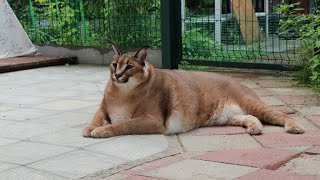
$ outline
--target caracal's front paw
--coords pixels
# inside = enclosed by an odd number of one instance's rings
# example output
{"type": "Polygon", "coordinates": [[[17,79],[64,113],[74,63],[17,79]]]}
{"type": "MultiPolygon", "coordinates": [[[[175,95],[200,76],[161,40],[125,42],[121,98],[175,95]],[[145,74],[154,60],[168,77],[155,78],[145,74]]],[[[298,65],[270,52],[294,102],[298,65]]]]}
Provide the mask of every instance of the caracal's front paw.
{"type": "Polygon", "coordinates": [[[253,135],[257,135],[262,134],[262,124],[261,126],[259,125],[254,124],[250,126],[246,129],[246,130],[248,134],[253,135]]]}
{"type": "Polygon", "coordinates": [[[89,125],[90,126],[85,127],[83,131],[83,135],[82,133],[83,137],[91,137],[91,132],[97,127],[93,126],[89,125]]]}
{"type": "Polygon", "coordinates": [[[111,128],[105,127],[97,127],[99,128],[95,128],[91,133],[91,137],[98,138],[106,138],[113,137],[114,135],[114,134],[111,128]]]}
{"type": "Polygon", "coordinates": [[[293,125],[287,126],[286,125],[285,129],[287,133],[296,134],[301,134],[305,132],[304,128],[296,124],[293,125]]]}

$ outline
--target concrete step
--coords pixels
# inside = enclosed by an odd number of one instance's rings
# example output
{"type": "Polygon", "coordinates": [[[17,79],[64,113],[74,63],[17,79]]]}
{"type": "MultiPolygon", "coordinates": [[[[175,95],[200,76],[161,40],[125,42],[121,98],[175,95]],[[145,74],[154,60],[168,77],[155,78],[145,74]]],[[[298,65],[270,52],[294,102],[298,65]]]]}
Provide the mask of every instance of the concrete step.
{"type": "Polygon", "coordinates": [[[15,71],[28,69],[44,67],[51,66],[69,64],[73,64],[77,63],[77,57],[59,56],[58,56],[38,55],[40,56],[23,56],[19,57],[9,58],[0,59],[0,73],[15,71]]]}

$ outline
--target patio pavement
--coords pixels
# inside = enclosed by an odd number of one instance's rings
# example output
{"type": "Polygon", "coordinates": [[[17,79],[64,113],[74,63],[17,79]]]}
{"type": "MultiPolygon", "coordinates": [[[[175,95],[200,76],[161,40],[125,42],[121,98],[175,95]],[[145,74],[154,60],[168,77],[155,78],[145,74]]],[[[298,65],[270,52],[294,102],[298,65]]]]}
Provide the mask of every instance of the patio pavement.
{"type": "Polygon", "coordinates": [[[290,114],[302,125],[306,128],[307,132],[301,135],[293,135],[285,133],[283,128],[274,126],[264,125],[263,135],[253,136],[247,135],[242,127],[217,127],[197,129],[177,136],[151,135],[139,135],[123,136],[106,139],[100,139],[82,138],[81,133],[82,129],[91,119],[97,108],[102,97],[102,92],[109,77],[108,67],[96,66],[71,65],[73,66],[59,66],[27,70],[0,74],[0,179],[51,179],[136,179],[145,180],[168,179],[260,179],[320,179],[320,107],[315,93],[307,88],[294,86],[295,82],[291,78],[278,75],[245,73],[223,73],[235,78],[243,84],[255,90],[264,102],[290,114]]]}

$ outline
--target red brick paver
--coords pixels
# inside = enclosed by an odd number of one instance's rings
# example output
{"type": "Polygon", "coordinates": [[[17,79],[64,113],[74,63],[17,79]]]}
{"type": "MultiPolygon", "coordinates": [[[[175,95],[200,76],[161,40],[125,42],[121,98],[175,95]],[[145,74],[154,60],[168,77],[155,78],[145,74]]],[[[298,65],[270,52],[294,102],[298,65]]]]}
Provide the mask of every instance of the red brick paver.
{"type": "Polygon", "coordinates": [[[176,156],[172,156],[157,160],[150,162],[147,163],[130,169],[122,173],[127,174],[140,174],[144,172],[150,171],[157,168],[171,164],[175,163],[176,162],[180,161],[184,159],[181,155],[174,155],[176,156]]]}
{"type": "Polygon", "coordinates": [[[269,96],[273,95],[271,92],[263,88],[254,88],[252,89],[258,96],[262,97],[260,96],[269,96]]]}
{"type": "Polygon", "coordinates": [[[272,149],[260,148],[258,149],[253,149],[233,150],[210,152],[196,157],[196,159],[226,163],[241,165],[249,166],[254,167],[270,169],[276,169],[291,159],[298,156],[300,154],[297,152],[293,152],[284,150],[272,149]]]}
{"type": "Polygon", "coordinates": [[[285,81],[269,80],[260,80],[256,83],[259,84],[261,87],[266,88],[282,87],[288,87],[292,86],[292,83],[285,81]]]}
{"type": "Polygon", "coordinates": [[[150,177],[143,176],[139,176],[133,175],[135,176],[131,176],[126,179],[127,180],[162,180],[162,179],[150,177]]]}
{"type": "Polygon", "coordinates": [[[316,145],[320,145],[320,132],[318,131],[313,131],[311,132],[307,132],[303,134],[299,134],[279,133],[275,133],[263,134],[258,136],[254,136],[254,138],[258,141],[265,147],[277,147],[296,146],[301,146],[316,145]]]}
{"type": "Polygon", "coordinates": [[[306,118],[310,120],[316,125],[320,127],[320,116],[307,116],[306,118]]]}
{"type": "Polygon", "coordinates": [[[241,127],[229,126],[221,126],[217,127],[208,127],[196,129],[191,131],[185,134],[197,136],[206,135],[226,135],[237,134],[246,133],[245,129],[241,127]]]}
{"type": "Polygon", "coordinates": [[[282,100],[284,102],[290,105],[299,105],[306,104],[304,105],[312,104],[316,104],[318,103],[318,99],[314,96],[295,96],[285,95],[281,95],[283,96],[278,96],[278,98],[282,100]]]}
{"type": "Polygon", "coordinates": [[[306,151],[306,153],[313,154],[320,154],[320,146],[315,146],[317,147],[314,147],[306,151]]]}
{"type": "Polygon", "coordinates": [[[290,173],[275,171],[263,169],[250,173],[246,175],[239,178],[237,179],[240,180],[319,180],[319,177],[313,176],[307,176],[294,174],[290,173]]]}

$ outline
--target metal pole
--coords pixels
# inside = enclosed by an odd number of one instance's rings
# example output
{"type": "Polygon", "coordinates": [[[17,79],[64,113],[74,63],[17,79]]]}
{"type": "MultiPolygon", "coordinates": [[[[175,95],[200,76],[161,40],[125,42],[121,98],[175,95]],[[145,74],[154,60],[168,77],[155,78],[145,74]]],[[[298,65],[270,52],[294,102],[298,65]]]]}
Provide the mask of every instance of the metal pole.
{"type": "Polygon", "coordinates": [[[32,26],[35,30],[36,28],[35,17],[34,12],[33,5],[31,0],[29,0],[29,4],[30,14],[32,26]]]}
{"type": "Polygon", "coordinates": [[[87,35],[88,31],[86,21],[85,16],[83,4],[82,0],[80,0],[80,4],[81,20],[82,26],[84,34],[83,37],[84,35],[84,45],[88,45],[88,33],[87,35]]]}
{"type": "Polygon", "coordinates": [[[186,31],[185,30],[185,0],[181,0],[181,12],[182,26],[182,32],[186,31]]]}
{"type": "Polygon", "coordinates": [[[215,22],[214,20],[215,24],[215,41],[217,44],[221,44],[221,0],[215,0],[215,22]]]}
{"type": "Polygon", "coordinates": [[[181,21],[181,1],[179,0],[161,0],[161,34],[162,46],[161,44],[162,50],[162,68],[174,69],[178,69],[178,65],[182,58],[182,54],[181,21]]]}
{"type": "Polygon", "coordinates": [[[56,12],[58,19],[60,14],[59,11],[59,5],[58,0],[55,0],[56,8],[56,12]]]}
{"type": "Polygon", "coordinates": [[[266,27],[265,25],[266,29],[265,28],[266,35],[266,41],[268,41],[269,33],[269,1],[267,0],[265,0],[265,11],[266,23],[266,27]]]}

